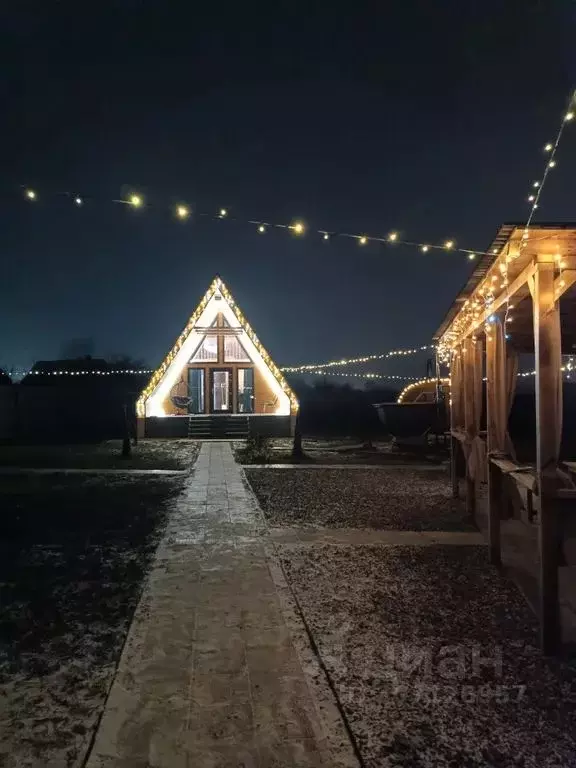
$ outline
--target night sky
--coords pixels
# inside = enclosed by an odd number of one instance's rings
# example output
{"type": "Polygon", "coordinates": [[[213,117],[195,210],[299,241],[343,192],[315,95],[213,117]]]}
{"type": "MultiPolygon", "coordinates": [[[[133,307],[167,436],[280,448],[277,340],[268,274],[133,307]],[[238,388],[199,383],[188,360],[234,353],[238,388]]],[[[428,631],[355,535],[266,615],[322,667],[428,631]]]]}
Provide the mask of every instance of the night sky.
{"type": "MultiPolygon", "coordinates": [[[[222,276],[261,339],[280,366],[427,344],[473,265],[462,255],[441,252],[424,254],[406,247],[359,246],[353,241],[336,239],[327,244],[318,235],[296,238],[282,231],[261,235],[245,221],[252,218],[287,223],[300,218],[312,227],[378,235],[397,229],[408,238],[438,243],[452,236],[463,247],[484,249],[502,222],[525,218],[531,179],[540,178],[545,158],[541,147],[555,135],[576,70],[574,4],[555,0],[341,3],[273,3],[265,10],[248,4],[161,2],[55,3],[6,3],[0,14],[0,78],[1,88],[0,365],[21,367],[58,356],[67,340],[82,337],[94,339],[94,355],[129,354],[155,366],[169,349],[216,272],[222,276]],[[169,206],[184,200],[196,211],[215,213],[223,206],[241,221],[215,221],[195,215],[185,225],[174,221],[169,206]],[[142,193],[150,207],[138,212],[110,202],[132,190],[142,193]],[[21,184],[38,191],[37,203],[24,202],[21,184]],[[87,200],[80,210],[63,193],[78,193],[87,200]]],[[[569,128],[539,209],[542,220],[575,219],[576,125],[569,128]]],[[[399,361],[380,370],[413,372],[399,361]]]]}

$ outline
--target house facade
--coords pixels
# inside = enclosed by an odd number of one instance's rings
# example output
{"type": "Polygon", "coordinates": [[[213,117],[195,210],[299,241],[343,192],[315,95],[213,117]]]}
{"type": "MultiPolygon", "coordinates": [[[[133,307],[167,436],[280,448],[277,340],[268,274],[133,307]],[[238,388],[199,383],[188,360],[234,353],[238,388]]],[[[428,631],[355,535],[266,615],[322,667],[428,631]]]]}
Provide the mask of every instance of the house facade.
{"type": "Polygon", "coordinates": [[[140,436],[232,437],[258,433],[264,436],[287,436],[292,434],[298,406],[297,400],[282,374],[260,342],[222,280],[218,276],[212,283],[175,344],[137,401],[137,413],[140,436]]]}

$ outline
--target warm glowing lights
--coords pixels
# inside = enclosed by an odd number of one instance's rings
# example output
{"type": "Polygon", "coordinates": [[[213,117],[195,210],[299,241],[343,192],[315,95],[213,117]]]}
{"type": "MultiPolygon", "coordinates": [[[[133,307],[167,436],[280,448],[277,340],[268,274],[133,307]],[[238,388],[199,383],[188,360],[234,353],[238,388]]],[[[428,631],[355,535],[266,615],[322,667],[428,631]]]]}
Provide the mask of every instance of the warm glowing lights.
{"type": "Polygon", "coordinates": [[[535,201],[535,197],[534,195],[530,195],[528,198],[529,203],[530,202],[534,202],[535,201]]]}
{"type": "Polygon", "coordinates": [[[544,148],[544,151],[549,152],[551,152],[553,148],[553,146],[551,143],[547,143],[544,148]]]}
{"type": "Polygon", "coordinates": [[[421,247],[421,251],[425,253],[429,251],[429,246],[427,245],[422,245],[421,247]]]}
{"type": "Polygon", "coordinates": [[[225,218],[228,214],[228,212],[226,208],[221,208],[219,212],[219,217],[221,218],[225,218]]]}
{"type": "Polygon", "coordinates": [[[260,224],[258,227],[258,231],[260,234],[264,234],[266,232],[266,228],[264,224],[260,224]]]}
{"type": "Polygon", "coordinates": [[[362,245],[366,245],[368,241],[367,237],[363,235],[359,237],[359,244],[362,245]]]}
{"type": "Polygon", "coordinates": [[[444,247],[446,250],[450,250],[453,249],[454,245],[454,241],[452,240],[448,240],[444,243],[444,247]]]}
{"type": "Polygon", "coordinates": [[[31,189],[28,189],[25,191],[25,195],[28,200],[34,201],[37,199],[37,195],[35,191],[31,189]]]}
{"type": "Polygon", "coordinates": [[[129,201],[128,201],[130,205],[136,208],[142,207],[143,201],[141,197],[141,196],[134,194],[130,196],[129,201]]]}
{"type": "Polygon", "coordinates": [[[574,119],[574,112],[570,111],[567,113],[566,114],[564,120],[566,121],[570,121],[574,119]]]}
{"type": "Polygon", "coordinates": [[[181,204],[176,207],[176,214],[177,218],[183,220],[188,218],[190,214],[189,208],[186,206],[181,204]]]}
{"type": "Polygon", "coordinates": [[[392,232],[388,234],[388,239],[390,242],[394,242],[397,241],[398,237],[398,233],[396,232],[392,232]]]}
{"type": "Polygon", "coordinates": [[[328,241],[330,237],[330,236],[328,232],[325,232],[323,235],[323,239],[326,241],[328,241]]]}
{"type": "Polygon", "coordinates": [[[555,160],[551,160],[548,165],[549,168],[554,168],[556,166],[556,162],[555,160]]]}
{"type": "Polygon", "coordinates": [[[303,223],[304,222],[296,221],[290,227],[295,234],[300,235],[304,234],[305,230],[305,227],[303,223]]]}
{"type": "Polygon", "coordinates": [[[534,181],[532,186],[535,188],[538,188],[540,185],[540,181],[534,181]]]}
{"type": "Polygon", "coordinates": [[[474,260],[476,257],[477,256],[473,253],[469,253],[468,255],[468,259],[470,260],[474,260]]]}
{"type": "Polygon", "coordinates": [[[83,199],[78,196],[77,195],[74,199],[74,202],[77,206],[81,206],[83,203],[83,199]]]}

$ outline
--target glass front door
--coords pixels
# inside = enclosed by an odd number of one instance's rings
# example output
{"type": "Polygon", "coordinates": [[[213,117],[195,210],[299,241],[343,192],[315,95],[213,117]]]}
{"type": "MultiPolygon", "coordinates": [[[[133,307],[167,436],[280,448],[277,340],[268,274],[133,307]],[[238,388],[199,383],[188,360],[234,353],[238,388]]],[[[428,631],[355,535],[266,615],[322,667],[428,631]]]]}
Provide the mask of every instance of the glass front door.
{"type": "Polygon", "coordinates": [[[232,369],[211,369],[210,374],[210,409],[211,413],[227,413],[232,411],[232,369]]]}

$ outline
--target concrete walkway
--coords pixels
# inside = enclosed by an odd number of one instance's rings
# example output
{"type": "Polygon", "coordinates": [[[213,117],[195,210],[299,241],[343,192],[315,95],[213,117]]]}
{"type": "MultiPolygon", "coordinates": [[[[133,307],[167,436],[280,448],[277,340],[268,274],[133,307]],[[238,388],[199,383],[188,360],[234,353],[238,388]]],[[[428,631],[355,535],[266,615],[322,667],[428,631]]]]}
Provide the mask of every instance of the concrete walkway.
{"type": "Polygon", "coordinates": [[[92,768],[245,768],[354,766],[358,765],[339,711],[309,642],[278,563],[260,510],[227,443],[204,443],[185,491],[169,514],[168,526],[130,631],[87,765],[92,768]]]}

